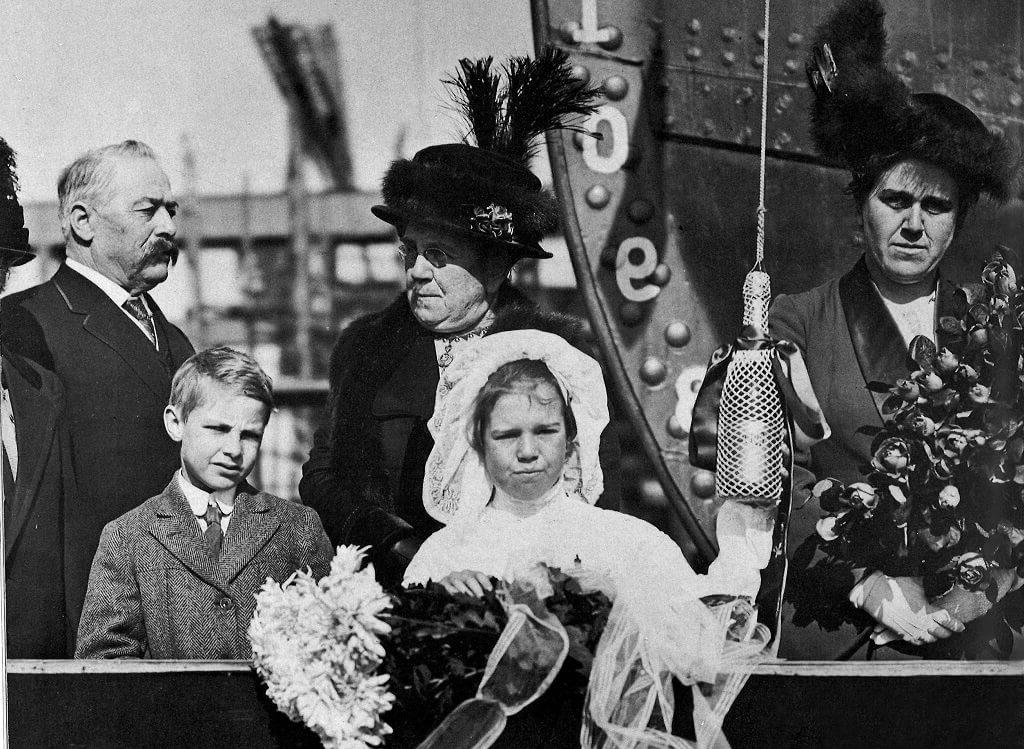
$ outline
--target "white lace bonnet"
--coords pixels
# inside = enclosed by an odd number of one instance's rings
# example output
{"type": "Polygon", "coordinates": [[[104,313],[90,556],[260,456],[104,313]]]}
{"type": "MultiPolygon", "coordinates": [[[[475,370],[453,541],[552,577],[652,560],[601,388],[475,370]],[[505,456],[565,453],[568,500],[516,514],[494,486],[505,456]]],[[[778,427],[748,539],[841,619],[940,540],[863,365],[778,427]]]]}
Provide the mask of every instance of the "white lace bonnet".
{"type": "Polygon", "coordinates": [[[446,524],[465,513],[480,509],[489,501],[493,486],[476,451],[469,444],[470,420],[475,400],[490,375],[503,364],[522,359],[540,360],[546,364],[558,382],[577,423],[576,447],[563,473],[563,481],[570,496],[577,495],[593,505],[603,492],[603,478],[598,456],[600,436],[609,420],[606,391],[600,365],[560,336],[536,330],[517,330],[497,333],[468,342],[461,348],[452,364],[442,371],[436,394],[434,413],[428,426],[435,443],[426,462],[423,495],[425,510],[435,519],[446,524]]]}

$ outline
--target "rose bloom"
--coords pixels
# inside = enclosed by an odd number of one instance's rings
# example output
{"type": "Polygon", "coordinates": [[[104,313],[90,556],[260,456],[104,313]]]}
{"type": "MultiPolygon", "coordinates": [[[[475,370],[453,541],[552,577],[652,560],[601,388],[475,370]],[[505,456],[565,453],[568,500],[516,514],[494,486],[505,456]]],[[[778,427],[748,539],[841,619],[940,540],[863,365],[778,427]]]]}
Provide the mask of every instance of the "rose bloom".
{"type": "Polygon", "coordinates": [[[939,449],[946,458],[957,458],[961,456],[967,448],[969,441],[967,436],[963,431],[957,430],[953,430],[940,435],[937,442],[939,449]]]}
{"type": "Polygon", "coordinates": [[[1015,527],[1004,521],[998,524],[997,530],[1005,534],[1008,538],[1011,544],[1015,547],[1024,542],[1024,531],[1015,527]]]}
{"type": "Polygon", "coordinates": [[[863,482],[857,482],[846,488],[849,493],[850,502],[854,504],[860,504],[869,512],[873,509],[879,506],[879,495],[870,484],[866,484],[863,482]]]}
{"type": "Polygon", "coordinates": [[[944,385],[942,379],[937,373],[920,370],[911,375],[912,379],[919,384],[921,388],[929,392],[935,392],[942,389],[944,385]]]}
{"type": "Polygon", "coordinates": [[[912,380],[906,379],[898,379],[892,392],[908,403],[914,403],[920,398],[920,386],[912,380]]]}
{"type": "Polygon", "coordinates": [[[965,382],[973,384],[978,381],[979,375],[976,369],[966,364],[959,364],[956,369],[956,377],[965,382]]]}
{"type": "Polygon", "coordinates": [[[990,572],[988,562],[977,552],[969,552],[958,557],[956,573],[958,580],[969,590],[983,590],[988,587],[990,572]]]}
{"type": "Polygon", "coordinates": [[[917,531],[918,538],[934,552],[938,552],[948,547],[954,546],[960,542],[962,535],[960,529],[955,526],[951,526],[944,534],[938,536],[931,533],[930,529],[926,527],[919,528],[917,531]]]}
{"type": "Polygon", "coordinates": [[[931,436],[936,431],[936,425],[933,420],[919,413],[907,419],[906,425],[909,430],[921,436],[926,437],[931,436]]]}
{"type": "Polygon", "coordinates": [[[816,525],[816,531],[821,538],[826,541],[834,541],[840,536],[836,531],[836,526],[841,515],[838,517],[832,515],[821,518],[816,525]]]}
{"type": "Polygon", "coordinates": [[[990,395],[991,391],[989,387],[975,383],[970,389],[967,394],[967,401],[974,405],[981,405],[990,402],[990,395]]]}
{"type": "Polygon", "coordinates": [[[959,364],[959,360],[957,356],[951,352],[948,348],[943,347],[936,355],[935,364],[936,368],[942,372],[950,372],[956,369],[959,364]]]}
{"type": "Polygon", "coordinates": [[[896,437],[889,437],[882,442],[874,453],[871,463],[875,469],[892,475],[898,475],[905,471],[910,463],[909,447],[904,440],[896,437]]]}
{"type": "Polygon", "coordinates": [[[939,507],[949,509],[957,507],[960,502],[960,493],[957,487],[952,485],[947,485],[939,492],[938,499],[938,503],[939,507]]]}

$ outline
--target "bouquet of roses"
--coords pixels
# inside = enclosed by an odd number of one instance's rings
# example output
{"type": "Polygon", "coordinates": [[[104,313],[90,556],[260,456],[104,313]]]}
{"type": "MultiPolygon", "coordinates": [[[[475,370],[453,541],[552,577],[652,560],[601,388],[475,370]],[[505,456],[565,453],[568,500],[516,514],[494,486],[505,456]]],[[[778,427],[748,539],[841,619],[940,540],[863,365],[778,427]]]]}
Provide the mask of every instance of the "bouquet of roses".
{"type": "Polygon", "coordinates": [[[871,461],[863,481],[845,485],[831,478],[820,481],[811,489],[826,514],[816,526],[824,548],[834,559],[894,576],[921,576],[928,597],[938,597],[958,586],[970,591],[985,591],[993,604],[1000,594],[997,580],[1024,573],[1024,388],[1021,353],[1024,294],[1018,288],[1014,271],[998,252],[984,267],[981,284],[956,290],[953,315],[938,322],[947,344],[940,349],[924,335],[914,338],[908,352],[911,375],[894,383],[869,383],[869,390],[889,394],[882,407],[885,424],[873,437],[871,461]]]}

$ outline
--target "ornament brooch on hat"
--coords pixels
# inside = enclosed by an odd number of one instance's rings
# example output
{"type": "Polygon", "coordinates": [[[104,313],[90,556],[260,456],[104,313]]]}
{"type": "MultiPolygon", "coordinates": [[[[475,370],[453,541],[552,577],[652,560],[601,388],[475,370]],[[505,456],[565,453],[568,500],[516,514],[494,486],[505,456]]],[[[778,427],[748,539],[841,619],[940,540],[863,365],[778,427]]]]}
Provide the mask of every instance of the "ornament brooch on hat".
{"type": "Polygon", "coordinates": [[[539,179],[529,170],[529,162],[540,146],[539,137],[551,129],[567,129],[584,133],[578,119],[595,112],[602,89],[589,87],[573,76],[567,53],[549,46],[538,58],[514,57],[497,69],[491,57],[475,60],[461,59],[459,73],[443,80],[466,126],[463,142],[429,146],[410,158],[394,161],[384,176],[382,187],[384,204],[372,206],[372,213],[401,230],[412,221],[452,234],[482,241],[507,251],[514,257],[551,258],[539,243],[542,237],[558,229],[557,198],[543,190],[539,179]]]}
{"type": "Polygon", "coordinates": [[[34,256],[29,247],[29,231],[24,225],[24,212],[16,196],[17,186],[15,154],[6,141],[0,138],[0,251],[4,256],[7,265],[14,266],[21,265],[31,260],[34,256]]]}
{"type": "Polygon", "coordinates": [[[887,45],[884,10],[879,0],[846,0],[838,4],[817,31],[816,42],[806,68],[812,92],[811,133],[818,152],[829,161],[852,172],[855,182],[900,159],[919,159],[945,169],[969,197],[983,193],[1000,202],[1012,195],[1016,160],[1010,145],[1003,136],[990,131],[972,110],[951,98],[937,93],[913,93],[897,75],[886,67],[884,60],[887,45]]]}

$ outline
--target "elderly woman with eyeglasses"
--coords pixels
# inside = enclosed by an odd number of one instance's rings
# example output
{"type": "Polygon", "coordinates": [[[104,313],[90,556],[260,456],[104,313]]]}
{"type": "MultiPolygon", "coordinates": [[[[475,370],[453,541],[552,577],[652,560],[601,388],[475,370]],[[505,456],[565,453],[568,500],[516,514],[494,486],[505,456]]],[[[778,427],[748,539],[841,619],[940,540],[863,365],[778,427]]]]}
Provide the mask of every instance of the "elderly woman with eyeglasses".
{"type": "MultiPolygon", "coordinates": [[[[491,60],[462,60],[460,74],[446,81],[464,112],[476,145],[467,142],[432,146],[391,165],[383,180],[383,204],[371,208],[377,217],[395,226],[405,269],[405,292],[385,309],[354,321],[340,336],[330,362],[330,401],[299,485],[302,501],[318,510],[332,543],[366,545],[382,581],[397,582],[422,541],[441,526],[424,511],[421,496],[425,462],[434,444],[427,428],[440,375],[456,360],[465,341],[501,330],[541,327],[579,339],[579,325],[564,319],[547,319],[508,281],[512,267],[522,258],[551,258],[538,241],[558,228],[556,197],[545,191],[528,166],[538,136],[547,129],[566,126],[567,118],[592,111],[598,93],[572,80],[566,54],[552,49],[534,60],[518,57],[503,67],[510,84],[503,90],[499,72],[491,70],[491,60]],[[517,76],[547,81],[543,96],[517,102],[517,76]],[[539,123],[531,130],[509,126],[512,121],[539,123]],[[493,127],[481,127],[483,109],[491,114],[493,127]],[[480,90],[496,98],[482,102],[480,90]]],[[[618,443],[607,431],[601,443],[607,486],[600,505],[618,507],[618,443]]]]}

